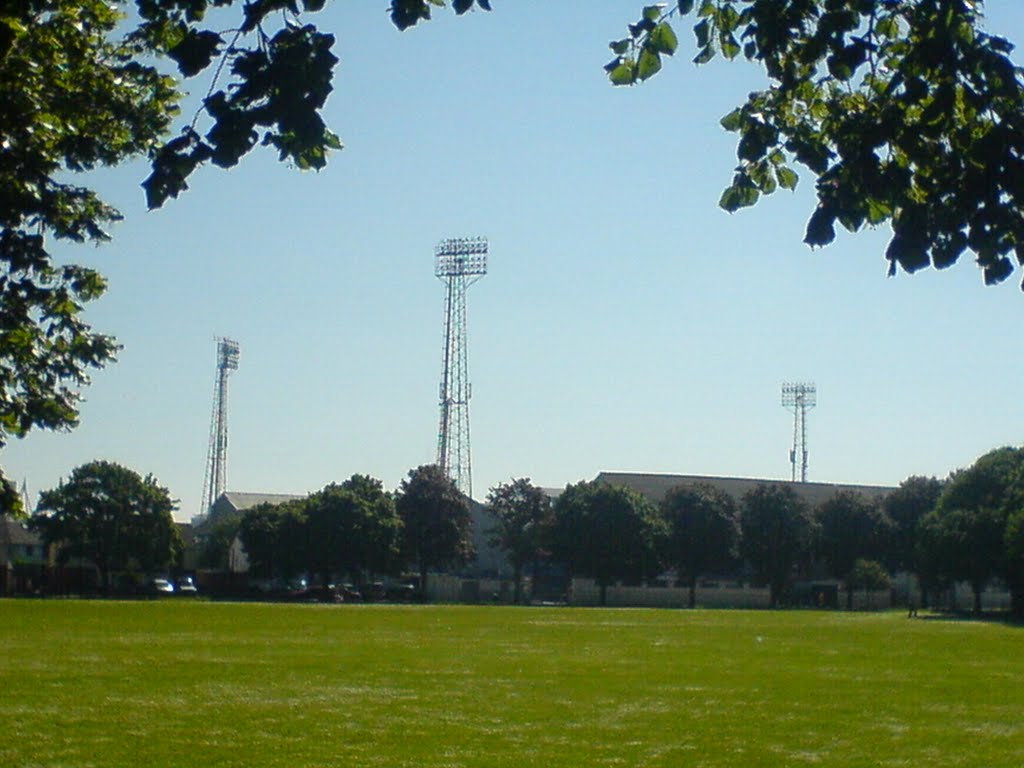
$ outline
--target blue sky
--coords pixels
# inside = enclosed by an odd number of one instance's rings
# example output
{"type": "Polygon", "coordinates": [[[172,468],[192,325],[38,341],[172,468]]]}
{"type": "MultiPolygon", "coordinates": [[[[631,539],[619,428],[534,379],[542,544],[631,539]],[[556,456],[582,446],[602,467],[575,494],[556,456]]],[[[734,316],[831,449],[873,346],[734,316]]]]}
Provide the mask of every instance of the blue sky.
{"type": "MultiPolygon", "coordinates": [[[[716,207],[735,162],[735,140],[717,121],[763,83],[757,70],[739,62],[694,67],[689,24],[680,29],[681,51],[659,76],[639,88],[613,89],[603,76],[607,41],[622,36],[642,4],[494,0],[494,13],[438,14],[436,20],[401,34],[390,25],[384,1],[330,4],[316,22],[336,34],[340,65],[325,117],[347,145],[321,173],[299,173],[261,152],[229,172],[203,168],[182,197],[154,213],[144,211],[141,162],[89,178],[126,215],[109,245],[56,248],[61,260],[91,263],[110,278],[110,292],[88,310],[89,321],[125,344],[118,363],[94,376],[77,430],[69,434],[34,433],[3,451],[5,471],[36,495],[90,459],[110,459],[158,477],[180,501],[180,520],[199,512],[215,376],[215,335],[230,336],[241,343],[241,365],[230,381],[230,490],[306,493],[360,471],[395,487],[409,469],[436,458],[444,287],[433,275],[433,245],[447,237],[486,235],[490,240],[490,272],[468,293],[474,496],[514,476],[557,487],[610,469],[788,478],[792,417],[778,402],[783,380],[814,380],[820,404],[809,415],[809,480],[894,485],[910,474],[944,475],[998,445],[1019,443],[1024,426],[1024,364],[1013,340],[1024,310],[1019,273],[1002,286],[986,288],[970,258],[950,270],[886,279],[885,231],[844,234],[830,248],[812,252],[800,241],[813,205],[812,179],[731,216],[716,207]]],[[[988,5],[988,29],[1024,44],[1024,3],[993,0],[988,5]]],[[[205,82],[187,83],[199,95],[205,82]]]]}

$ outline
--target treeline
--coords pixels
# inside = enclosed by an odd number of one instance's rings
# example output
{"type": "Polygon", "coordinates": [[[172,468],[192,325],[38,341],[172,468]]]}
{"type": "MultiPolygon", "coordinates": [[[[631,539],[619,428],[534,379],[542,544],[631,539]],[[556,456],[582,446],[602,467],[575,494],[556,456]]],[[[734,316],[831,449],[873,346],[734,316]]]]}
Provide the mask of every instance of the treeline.
{"type": "Polygon", "coordinates": [[[344,577],[360,585],[373,580],[374,576],[398,573],[411,565],[419,571],[421,589],[425,589],[428,572],[459,568],[472,558],[470,503],[445,474],[435,465],[426,465],[410,471],[395,493],[387,493],[380,480],[357,474],[340,484],[332,484],[305,498],[277,504],[260,504],[241,514],[215,521],[202,556],[207,566],[223,566],[229,546],[237,534],[248,557],[251,576],[286,581],[301,574],[311,574],[324,586],[344,577]]]}
{"type": "MultiPolygon", "coordinates": [[[[522,599],[523,574],[553,568],[597,580],[603,604],[607,587],[619,582],[641,583],[670,574],[689,589],[691,606],[701,577],[732,575],[770,588],[772,606],[788,602],[795,580],[826,575],[842,582],[850,605],[854,590],[887,588],[890,574],[904,571],[917,575],[923,606],[935,592],[965,581],[973,588],[975,609],[980,611],[982,591],[996,579],[1010,589],[1013,611],[1024,616],[1024,449],[1001,447],[945,480],[911,476],[892,492],[877,498],[843,490],[811,509],[795,484],[765,482],[737,500],[708,484],[673,487],[657,505],[630,488],[586,481],[568,485],[555,501],[525,478],[491,488],[486,504],[492,522],[484,533],[506,556],[514,572],[516,602],[522,599]]],[[[472,559],[470,503],[438,467],[429,464],[410,471],[395,493],[387,493],[379,480],[358,474],[297,501],[255,507],[237,516],[211,521],[204,535],[203,565],[222,568],[234,537],[240,538],[255,577],[285,579],[308,572],[327,584],[344,577],[361,584],[372,577],[416,568],[424,590],[428,572],[458,569],[472,559]]],[[[57,489],[43,493],[31,523],[64,562],[75,556],[93,563],[107,586],[112,572],[129,569],[148,571],[169,567],[182,552],[168,492],[153,480],[109,462],[93,462],[75,470],[57,489]]]]}

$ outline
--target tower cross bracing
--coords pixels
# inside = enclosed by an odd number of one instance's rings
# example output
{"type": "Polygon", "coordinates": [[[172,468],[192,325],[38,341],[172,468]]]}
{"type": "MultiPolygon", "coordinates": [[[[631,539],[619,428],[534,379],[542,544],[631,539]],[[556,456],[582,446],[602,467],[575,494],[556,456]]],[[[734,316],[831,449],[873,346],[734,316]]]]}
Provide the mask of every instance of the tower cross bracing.
{"type": "Polygon", "coordinates": [[[807,442],[807,411],[816,405],[816,387],[814,383],[806,382],[783,383],[781,397],[782,405],[794,413],[793,442],[790,453],[791,473],[791,480],[796,482],[798,478],[798,458],[800,469],[799,478],[800,482],[807,482],[808,459],[807,442]]]}
{"type": "Polygon", "coordinates": [[[199,516],[206,516],[213,504],[226,489],[227,475],[228,429],[228,380],[231,372],[237,370],[240,353],[239,345],[236,341],[220,336],[217,340],[217,370],[211,419],[209,442],[204,482],[202,508],[199,516]]]}
{"type": "Polygon", "coordinates": [[[442,361],[442,376],[439,391],[440,423],[438,435],[437,464],[467,497],[472,497],[472,479],[469,404],[472,392],[468,376],[467,343],[467,311],[466,296],[468,287],[487,273],[488,242],[484,237],[445,239],[435,247],[435,274],[445,285],[444,343],[442,361]]]}

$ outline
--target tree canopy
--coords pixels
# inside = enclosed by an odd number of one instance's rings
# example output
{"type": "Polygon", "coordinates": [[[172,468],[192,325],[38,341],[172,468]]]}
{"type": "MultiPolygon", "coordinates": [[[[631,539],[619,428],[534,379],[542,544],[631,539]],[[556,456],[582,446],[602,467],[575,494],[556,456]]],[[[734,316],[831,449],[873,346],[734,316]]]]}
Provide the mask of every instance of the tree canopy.
{"type": "Polygon", "coordinates": [[[104,590],[109,592],[111,572],[123,570],[146,572],[168,568],[183,548],[172,514],[175,505],[166,489],[151,476],[143,478],[133,470],[111,462],[95,461],[76,468],[56,489],[41,492],[37,511],[31,521],[47,545],[59,547],[59,560],[64,563],[70,558],[82,558],[93,563],[98,570],[104,590]]]}
{"type": "Polygon", "coordinates": [[[808,170],[816,182],[817,205],[807,224],[805,242],[814,248],[834,241],[837,223],[852,233],[866,226],[891,225],[892,235],[885,253],[891,276],[898,267],[911,273],[928,266],[949,267],[966,252],[972,252],[988,284],[1004,281],[1024,259],[1024,80],[1010,56],[1014,47],[1009,40],[983,31],[983,0],[680,0],[646,7],[625,38],[610,43],[615,58],[606,66],[612,84],[629,85],[649,79],[662,69],[662,57],[676,54],[679,40],[671,22],[695,12],[696,64],[705,64],[720,54],[727,59],[743,58],[762,66],[770,84],[720,120],[723,128],[738,135],[736,172],[719,205],[730,212],[752,205],[779,188],[794,189],[799,179],[794,163],[808,170]]]}
{"type": "Polygon", "coordinates": [[[791,580],[796,564],[809,553],[815,525],[810,510],[790,486],[764,483],[759,485],[744,495],[741,505],[741,554],[753,568],[758,580],[769,585],[771,606],[776,606],[782,598],[791,580]]]}
{"type": "Polygon", "coordinates": [[[425,593],[428,570],[462,565],[472,556],[471,519],[468,500],[438,465],[424,465],[410,471],[399,487],[396,506],[403,525],[402,548],[406,557],[417,565],[420,575],[420,590],[425,593]]]}
{"type": "Polygon", "coordinates": [[[350,574],[360,583],[367,573],[384,573],[393,567],[397,558],[401,525],[392,497],[385,492],[381,481],[362,475],[355,475],[340,485],[332,484],[309,497],[305,503],[309,550],[308,563],[311,570],[320,575],[324,585],[330,583],[334,574],[350,574]]]}
{"type": "Polygon", "coordinates": [[[681,486],[670,489],[661,503],[660,510],[666,527],[663,557],[666,565],[674,567],[680,580],[689,587],[689,606],[694,608],[696,600],[696,581],[700,575],[712,569],[726,567],[734,561],[738,552],[739,530],[739,518],[735,502],[731,496],[705,483],[692,486],[681,486]]]}
{"type": "Polygon", "coordinates": [[[532,484],[528,478],[518,478],[490,489],[486,505],[495,522],[495,526],[488,531],[490,545],[498,547],[505,552],[514,570],[514,602],[520,603],[522,576],[524,567],[539,560],[549,545],[552,517],[552,502],[543,490],[532,484]]]}
{"type": "Polygon", "coordinates": [[[961,580],[970,582],[975,598],[975,611],[981,611],[981,593],[992,578],[996,576],[1004,578],[1013,591],[1015,607],[1024,604],[1023,588],[1013,556],[1015,518],[1024,499],[1024,448],[1003,447],[990,452],[979,458],[972,466],[953,475],[946,484],[934,510],[921,520],[921,539],[933,578],[946,582],[961,580]]]}
{"type": "Polygon", "coordinates": [[[876,561],[884,557],[891,527],[891,523],[878,504],[856,492],[842,490],[822,503],[816,511],[818,527],[818,549],[832,576],[847,581],[847,608],[852,610],[854,582],[853,573],[855,564],[860,561],[876,561]]]}
{"type": "Polygon", "coordinates": [[[618,581],[639,581],[656,573],[658,569],[656,542],[661,528],[655,507],[641,495],[628,487],[595,482],[582,482],[567,486],[556,502],[552,539],[553,556],[568,566],[571,574],[594,578],[600,589],[600,599],[602,606],[606,601],[607,587],[618,581]]]}

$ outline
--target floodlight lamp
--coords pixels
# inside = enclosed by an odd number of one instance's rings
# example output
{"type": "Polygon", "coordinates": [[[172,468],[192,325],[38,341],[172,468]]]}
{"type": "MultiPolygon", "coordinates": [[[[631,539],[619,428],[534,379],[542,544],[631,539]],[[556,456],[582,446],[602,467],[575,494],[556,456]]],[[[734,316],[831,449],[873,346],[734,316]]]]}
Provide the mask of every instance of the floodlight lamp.
{"type": "Polygon", "coordinates": [[[799,405],[812,406],[816,405],[816,387],[814,383],[798,382],[788,382],[783,384],[781,393],[783,406],[791,407],[799,405]]]}
{"type": "Polygon", "coordinates": [[[458,276],[474,276],[486,274],[487,264],[488,243],[485,237],[475,238],[456,238],[444,240],[436,246],[435,251],[436,262],[435,273],[437,277],[458,276]]]}
{"type": "Polygon", "coordinates": [[[240,348],[238,342],[225,338],[220,340],[219,349],[219,364],[222,369],[229,370],[237,370],[240,354],[240,348]]]}

